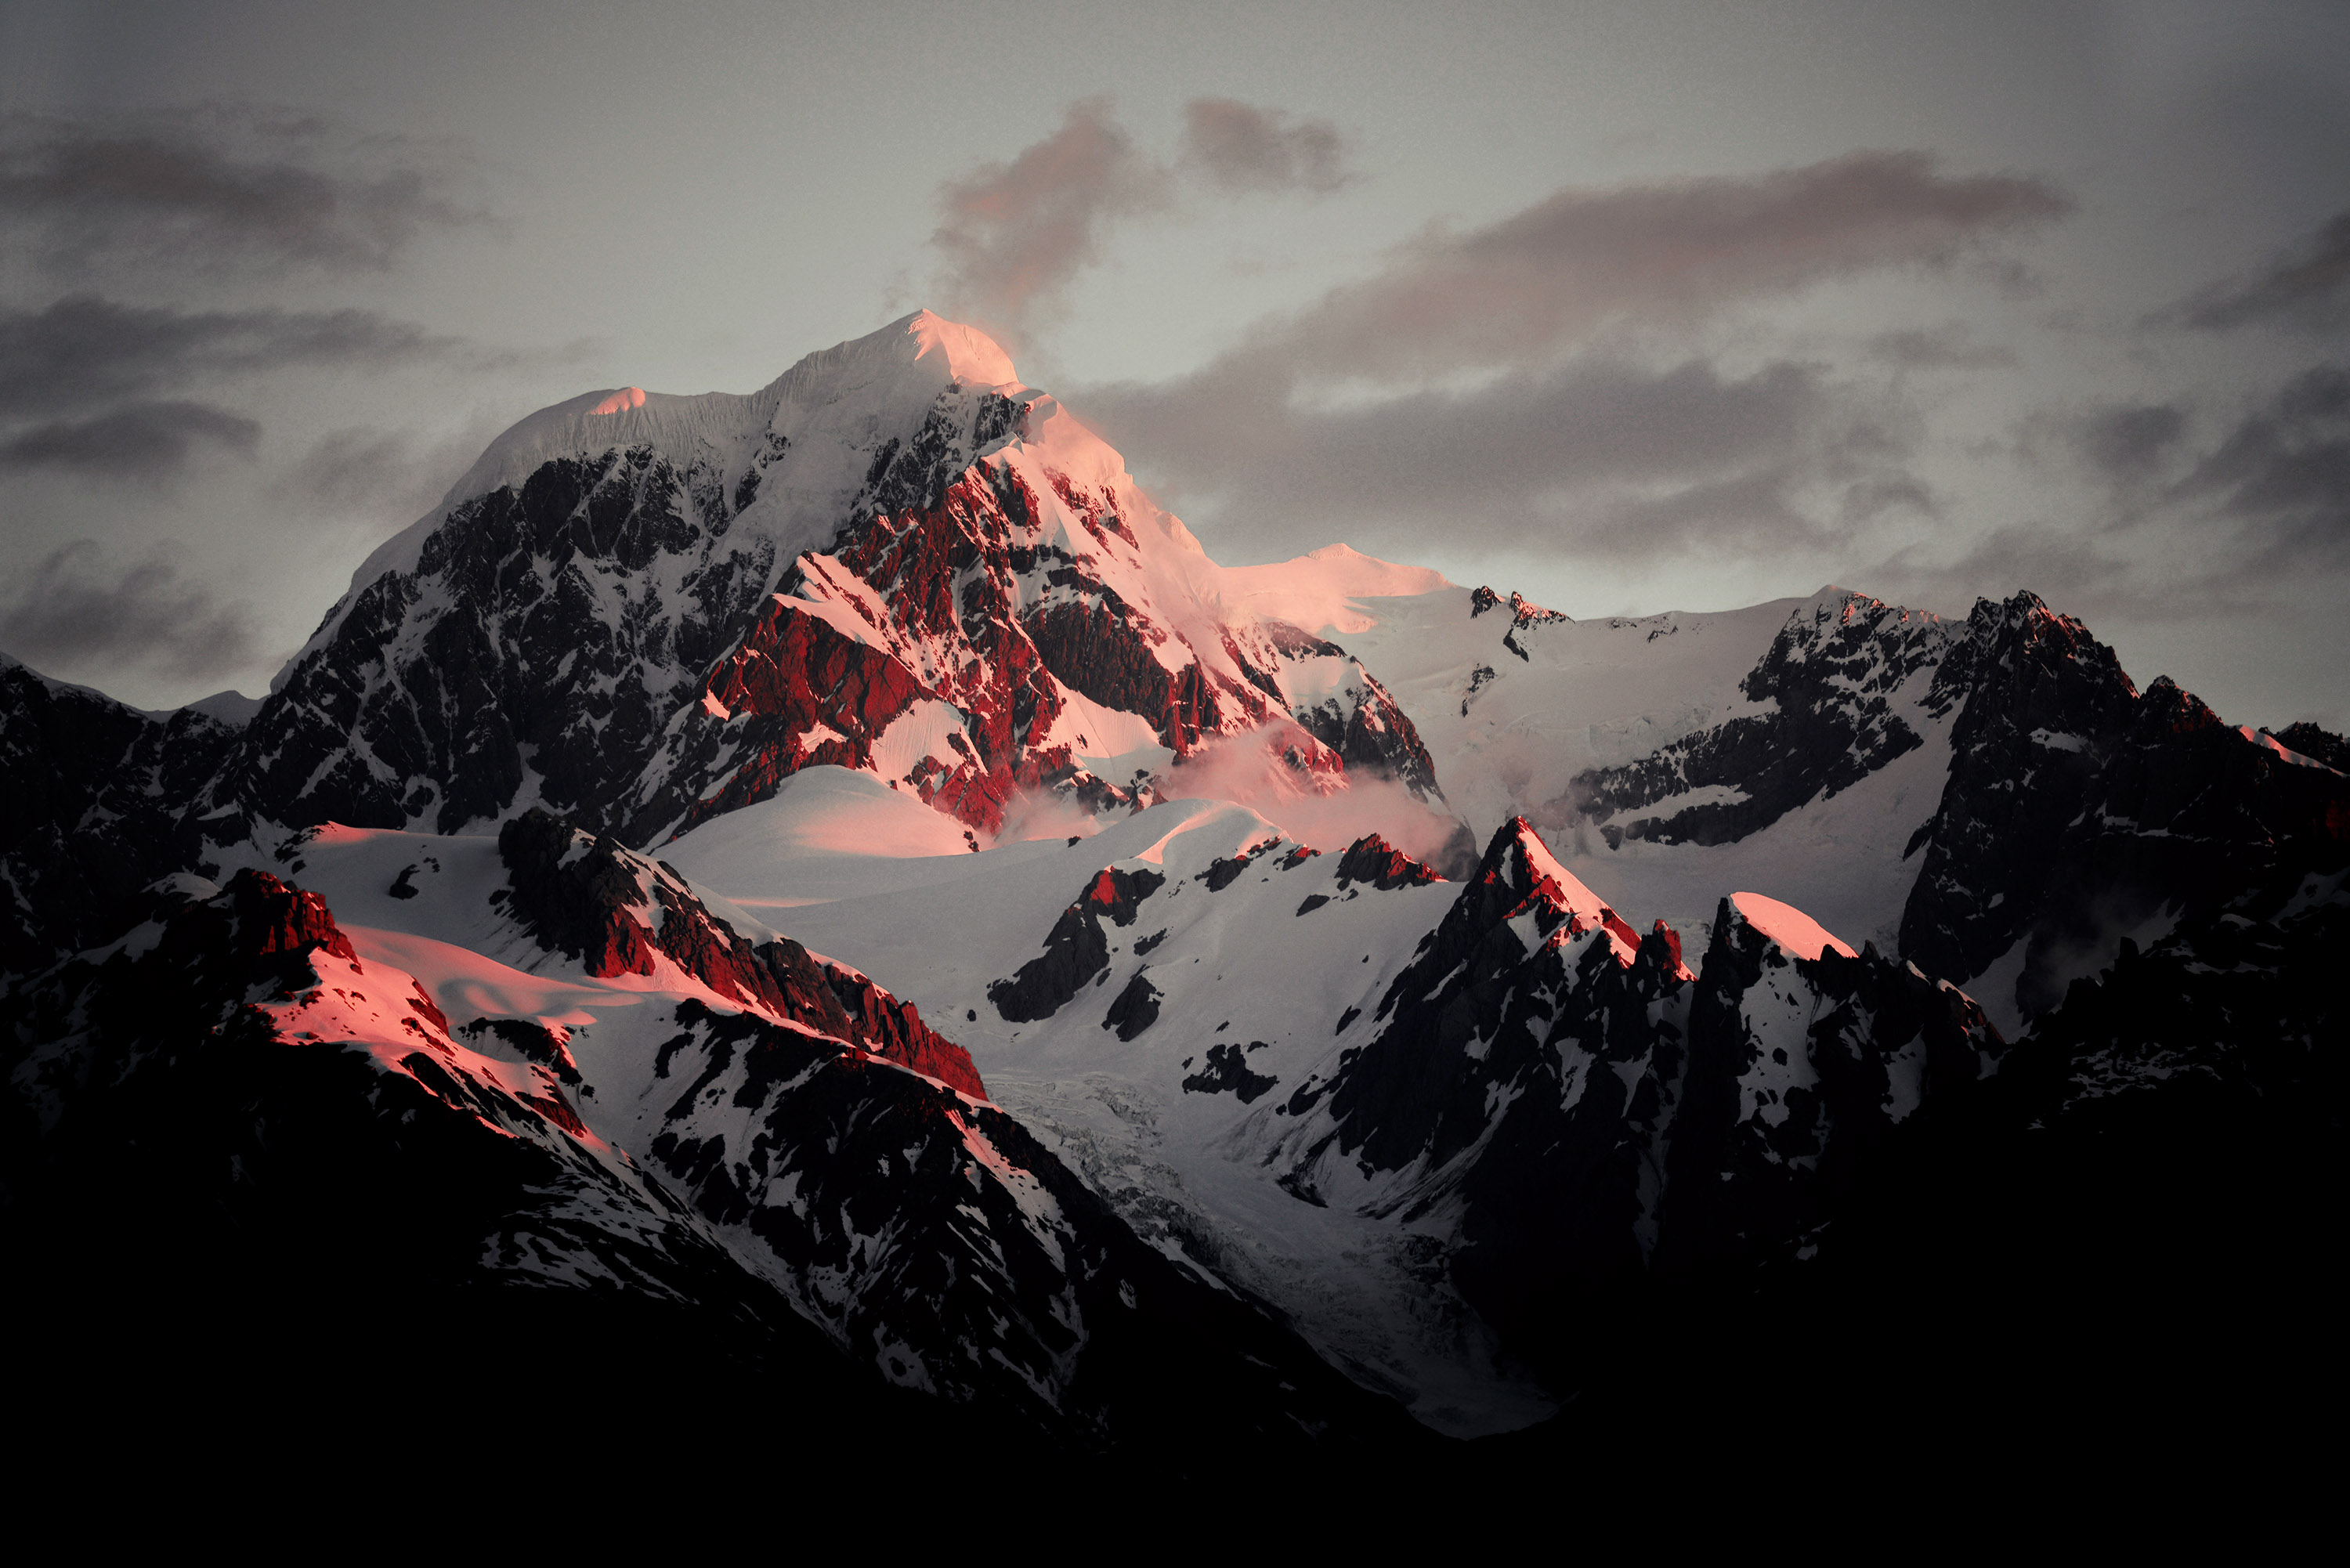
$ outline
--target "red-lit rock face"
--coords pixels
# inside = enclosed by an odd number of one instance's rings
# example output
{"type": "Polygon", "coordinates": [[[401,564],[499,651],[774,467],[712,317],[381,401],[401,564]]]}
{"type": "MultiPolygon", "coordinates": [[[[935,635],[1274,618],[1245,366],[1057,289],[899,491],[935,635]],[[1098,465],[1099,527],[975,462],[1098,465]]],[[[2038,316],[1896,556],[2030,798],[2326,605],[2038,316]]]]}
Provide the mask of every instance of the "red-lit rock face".
{"type": "Polygon", "coordinates": [[[721,996],[773,1018],[799,1023],[857,1051],[899,1064],[981,1099],[987,1092],[967,1052],[925,1026],[917,1010],[854,971],[816,958],[788,938],[755,944],[710,912],[689,888],[666,869],[606,838],[592,838],[543,810],[510,821],[499,836],[499,850],[510,877],[510,910],[545,947],[579,959],[592,976],[651,975],[662,960],[721,996]]]}

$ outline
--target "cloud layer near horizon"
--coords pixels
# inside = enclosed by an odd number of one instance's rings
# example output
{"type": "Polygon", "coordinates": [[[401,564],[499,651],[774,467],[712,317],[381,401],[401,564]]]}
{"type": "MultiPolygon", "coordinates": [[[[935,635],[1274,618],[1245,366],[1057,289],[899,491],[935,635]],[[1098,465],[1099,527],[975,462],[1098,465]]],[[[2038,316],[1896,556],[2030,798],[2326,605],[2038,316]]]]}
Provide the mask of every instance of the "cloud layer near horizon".
{"type": "MultiPolygon", "coordinates": [[[[1708,321],[1839,278],[1886,269],[1940,269],[2069,213],[2069,199],[2043,182],[2017,176],[1950,176],[1919,153],[1867,151],[1762,175],[1562,190],[1498,222],[1462,232],[1433,227],[1396,249],[1374,273],[1245,333],[1243,342],[1191,375],[1169,382],[1078,389],[1076,405],[1166,481],[1179,501],[1221,503],[1245,514],[1253,554],[1279,554],[1343,537],[1371,550],[1404,550],[1432,524],[1457,545],[1560,549],[1592,559],[1638,560],[1672,552],[1825,544],[1893,509],[1931,514],[1930,490],[1902,466],[1917,418],[1880,389],[1808,358],[1774,357],[1743,369],[1686,346],[1708,321]]],[[[1885,344],[1885,357],[1908,368],[1999,358],[1950,329],[1885,344]]]]}

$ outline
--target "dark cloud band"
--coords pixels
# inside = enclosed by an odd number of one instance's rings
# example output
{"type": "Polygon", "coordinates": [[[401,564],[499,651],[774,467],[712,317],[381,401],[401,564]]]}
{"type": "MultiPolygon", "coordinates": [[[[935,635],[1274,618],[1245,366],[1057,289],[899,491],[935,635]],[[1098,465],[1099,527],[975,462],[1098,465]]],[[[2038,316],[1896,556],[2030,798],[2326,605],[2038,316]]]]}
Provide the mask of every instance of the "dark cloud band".
{"type": "Polygon", "coordinates": [[[323,119],[217,107],[118,121],[16,116],[0,121],[0,215],[55,268],[79,270],[97,263],[168,262],[174,269],[296,265],[340,271],[382,270],[424,234],[488,224],[488,215],[453,194],[463,160],[447,148],[398,139],[358,137],[323,119]]]}

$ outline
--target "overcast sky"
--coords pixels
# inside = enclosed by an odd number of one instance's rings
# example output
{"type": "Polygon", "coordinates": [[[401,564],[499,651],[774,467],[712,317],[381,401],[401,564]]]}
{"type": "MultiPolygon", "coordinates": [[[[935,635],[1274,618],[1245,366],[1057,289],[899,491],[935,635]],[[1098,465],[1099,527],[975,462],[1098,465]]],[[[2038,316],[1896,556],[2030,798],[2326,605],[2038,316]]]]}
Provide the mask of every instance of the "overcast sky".
{"type": "Polygon", "coordinates": [[[2141,685],[2167,671],[2241,723],[2350,720],[2350,5],[468,5],[0,4],[0,649],[148,707],[265,684],[377,541],[424,512],[493,433],[528,411],[597,387],[752,390],[799,357],[925,304],[996,331],[1030,382],[1060,394],[1225,561],[1274,560],[1336,540],[1585,615],[1730,607],[1835,583],[1949,614],[2027,587],[2115,642],[2141,685]]]}

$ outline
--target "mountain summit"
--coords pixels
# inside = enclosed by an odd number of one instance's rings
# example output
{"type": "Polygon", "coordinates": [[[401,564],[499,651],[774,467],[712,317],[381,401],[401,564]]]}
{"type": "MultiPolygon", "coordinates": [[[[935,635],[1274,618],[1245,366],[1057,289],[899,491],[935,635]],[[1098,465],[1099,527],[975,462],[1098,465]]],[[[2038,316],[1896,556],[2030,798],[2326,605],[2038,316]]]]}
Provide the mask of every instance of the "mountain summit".
{"type": "MultiPolygon", "coordinates": [[[[1246,606],[1189,533],[1137,489],[1121,459],[1045,395],[1020,384],[1003,351],[979,333],[922,312],[804,360],[752,396],[587,393],[524,420],[493,443],[440,508],[377,551],[284,674],[207,794],[202,817],[240,834],[259,823],[460,829],[540,803],[642,846],[773,793],[780,780],[815,764],[865,771],[990,834],[1016,790],[1057,792],[1087,805],[1126,806],[1164,792],[1152,781],[1210,739],[1259,732],[1306,778],[1370,769],[1436,801],[1434,771],[1412,725],[1384,688],[1337,645],[1246,606]]],[[[1319,575],[1346,578],[1357,556],[1319,575]]]]}

